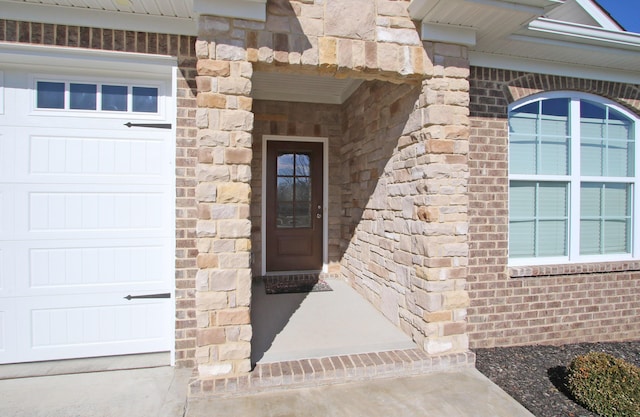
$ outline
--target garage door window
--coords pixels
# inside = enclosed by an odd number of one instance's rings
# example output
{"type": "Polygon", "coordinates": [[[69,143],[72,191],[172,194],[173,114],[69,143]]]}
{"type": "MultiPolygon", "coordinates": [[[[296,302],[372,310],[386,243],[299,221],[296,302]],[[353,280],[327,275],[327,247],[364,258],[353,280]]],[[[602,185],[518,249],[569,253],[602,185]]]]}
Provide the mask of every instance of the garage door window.
{"type": "Polygon", "coordinates": [[[41,109],[72,110],[111,112],[159,113],[159,89],[155,87],[128,85],[119,85],[92,83],[59,82],[51,81],[36,81],[36,108],[41,109]]]}

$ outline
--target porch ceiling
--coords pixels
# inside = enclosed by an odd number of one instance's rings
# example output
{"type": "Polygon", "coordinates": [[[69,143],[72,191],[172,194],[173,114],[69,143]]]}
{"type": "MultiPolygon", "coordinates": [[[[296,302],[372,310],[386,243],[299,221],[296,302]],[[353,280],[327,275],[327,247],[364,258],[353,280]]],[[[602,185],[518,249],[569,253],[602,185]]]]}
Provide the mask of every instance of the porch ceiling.
{"type": "Polygon", "coordinates": [[[256,71],[253,76],[252,81],[253,86],[252,95],[254,99],[266,100],[318,103],[341,104],[359,87],[363,80],[345,79],[337,79],[331,76],[301,75],[276,72],[266,72],[256,71]]]}

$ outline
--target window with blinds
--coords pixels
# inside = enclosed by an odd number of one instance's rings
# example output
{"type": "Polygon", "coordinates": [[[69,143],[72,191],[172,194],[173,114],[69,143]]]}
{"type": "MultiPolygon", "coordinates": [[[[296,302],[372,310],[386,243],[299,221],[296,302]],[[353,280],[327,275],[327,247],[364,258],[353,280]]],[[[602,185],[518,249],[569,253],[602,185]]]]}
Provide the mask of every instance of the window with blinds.
{"type": "Polygon", "coordinates": [[[511,264],[538,264],[560,262],[581,262],[599,256],[600,261],[634,257],[634,217],[638,206],[635,202],[637,182],[635,164],[637,160],[635,141],[638,127],[637,117],[614,103],[594,96],[572,93],[553,93],[513,105],[509,113],[509,255],[511,264]]]}

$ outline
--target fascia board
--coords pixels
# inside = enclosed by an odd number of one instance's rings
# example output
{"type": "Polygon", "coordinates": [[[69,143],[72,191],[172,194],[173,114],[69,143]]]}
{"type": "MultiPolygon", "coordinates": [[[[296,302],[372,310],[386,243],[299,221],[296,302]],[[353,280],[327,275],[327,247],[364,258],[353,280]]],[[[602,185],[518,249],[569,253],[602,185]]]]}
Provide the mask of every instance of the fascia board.
{"type": "Polygon", "coordinates": [[[82,68],[93,71],[122,71],[126,68],[127,72],[150,76],[155,74],[165,76],[171,73],[173,67],[177,66],[177,61],[175,57],[163,55],[76,48],[57,46],[27,44],[8,42],[0,42],[0,61],[5,65],[32,65],[42,67],[45,61],[47,68],[82,68]]]}
{"type": "Polygon", "coordinates": [[[572,40],[575,42],[599,45],[605,44],[614,47],[626,49],[631,49],[640,52],[640,34],[606,29],[590,26],[560,21],[544,18],[539,18],[529,23],[527,30],[527,35],[536,36],[536,34],[560,40],[572,40]]]}
{"type": "Polygon", "coordinates": [[[467,28],[459,26],[447,25],[442,25],[423,22],[422,24],[421,37],[423,41],[439,42],[457,44],[471,47],[476,45],[476,31],[472,28],[467,28]]]}
{"type": "Polygon", "coordinates": [[[598,6],[594,4],[592,0],[576,0],[577,3],[599,24],[605,29],[622,31],[622,28],[605,13],[598,6]]]}
{"type": "Polygon", "coordinates": [[[470,65],[474,66],[519,71],[570,77],[634,84],[640,84],[640,73],[637,71],[630,71],[608,68],[600,68],[583,66],[523,58],[469,51],[469,55],[470,65]]]}
{"type": "MultiPolygon", "coordinates": [[[[450,0],[443,0],[459,8],[461,13],[465,11],[463,8],[458,7],[461,2],[467,2],[484,5],[490,7],[512,10],[518,12],[531,14],[533,16],[541,16],[551,8],[561,5],[564,2],[560,0],[471,0],[460,0],[457,2],[450,0]]],[[[412,19],[422,21],[426,17],[430,10],[438,4],[440,0],[412,0],[408,7],[408,10],[412,19]]]]}
{"type": "Polygon", "coordinates": [[[193,12],[199,15],[206,15],[226,17],[266,22],[266,0],[194,0],[193,5],[193,12]]]}
{"type": "Polygon", "coordinates": [[[92,27],[119,30],[126,30],[140,32],[161,33],[193,36],[198,34],[194,19],[160,16],[144,15],[131,13],[117,12],[62,6],[54,6],[41,4],[9,2],[1,1],[2,19],[32,22],[47,23],[86,27],[92,27]]]}

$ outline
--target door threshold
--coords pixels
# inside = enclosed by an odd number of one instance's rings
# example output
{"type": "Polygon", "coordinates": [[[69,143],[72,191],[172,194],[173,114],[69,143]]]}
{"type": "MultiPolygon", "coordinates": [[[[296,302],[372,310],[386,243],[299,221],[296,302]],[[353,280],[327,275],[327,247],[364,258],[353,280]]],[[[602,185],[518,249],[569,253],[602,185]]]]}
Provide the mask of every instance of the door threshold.
{"type": "Polygon", "coordinates": [[[322,270],[301,270],[299,271],[275,271],[265,272],[267,273],[263,276],[281,276],[302,275],[320,275],[323,273],[322,270]]]}

